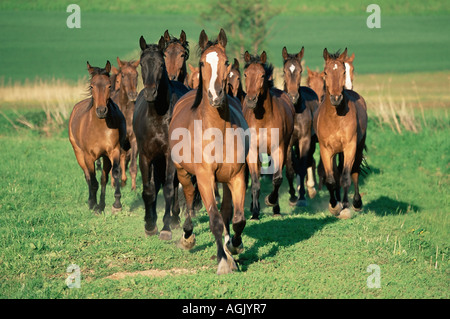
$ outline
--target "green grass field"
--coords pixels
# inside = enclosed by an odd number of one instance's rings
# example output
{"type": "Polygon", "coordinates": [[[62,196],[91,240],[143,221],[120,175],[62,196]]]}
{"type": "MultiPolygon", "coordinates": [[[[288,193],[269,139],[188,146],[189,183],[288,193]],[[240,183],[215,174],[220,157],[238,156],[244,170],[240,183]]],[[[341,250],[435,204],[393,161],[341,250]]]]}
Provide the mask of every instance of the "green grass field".
{"type": "MultiPolygon", "coordinates": [[[[325,46],[331,51],[346,47],[355,54],[355,89],[365,97],[369,110],[367,161],[372,170],[361,182],[364,210],[351,220],[337,220],[328,211],[328,192],[322,189],[305,209],[288,206],[287,182],[285,178],[280,191],[281,218],[272,218],[271,209],[262,205],[262,216],[259,222],[248,221],[243,236],[245,251],[236,258],[240,270],[227,276],[216,276],[216,248],[206,212],[202,210],[195,220],[196,247],[188,252],[176,247],[182,231],[174,230],[173,241],[165,242],[144,236],[144,207],[141,197],[142,183],[139,171],[136,192],[131,191],[129,183],[122,191],[123,212],[112,216],[113,188],[107,187],[105,214],[98,216],[89,211],[87,186],[68,139],[67,113],[85,92],[86,61],[102,67],[108,58],[115,65],[117,56],[126,59],[139,58],[138,38],[143,34],[149,42],[156,42],[166,29],[176,36],[184,29],[194,53],[202,27],[212,37],[218,35],[217,27],[199,22],[198,11],[211,3],[206,0],[186,4],[180,0],[167,3],[152,1],[77,1],[82,9],[82,29],[73,30],[66,27],[65,3],[48,1],[7,1],[0,2],[0,56],[3,61],[0,74],[0,171],[0,299],[94,299],[101,298],[190,299],[194,298],[237,299],[361,298],[366,299],[449,299],[449,285],[450,129],[449,61],[450,7],[449,1],[376,1],[382,7],[382,29],[366,28],[366,3],[358,0],[335,2],[292,0],[270,2],[284,10],[273,21],[266,48],[269,59],[278,68],[281,64],[281,48],[286,45],[289,52],[305,47],[305,63],[312,69],[323,67],[322,51],[325,46]],[[79,265],[81,273],[81,289],[70,289],[65,282],[69,275],[67,268],[72,264],[79,265]],[[373,264],[380,266],[381,288],[369,288],[367,267],[373,264]]],[[[262,178],[261,199],[271,190],[271,180],[262,178]]],[[[247,191],[245,212],[248,219],[250,195],[247,191]]],[[[159,212],[164,208],[161,193],[158,202],[159,212]]],[[[162,217],[159,213],[158,227],[162,228],[162,217]]]]}

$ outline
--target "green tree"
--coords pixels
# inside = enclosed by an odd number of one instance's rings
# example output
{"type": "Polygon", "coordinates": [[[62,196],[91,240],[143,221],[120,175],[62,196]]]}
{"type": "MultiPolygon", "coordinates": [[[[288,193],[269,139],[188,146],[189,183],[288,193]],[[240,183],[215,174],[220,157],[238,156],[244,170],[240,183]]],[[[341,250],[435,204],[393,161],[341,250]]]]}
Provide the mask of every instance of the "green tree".
{"type": "Polygon", "coordinates": [[[268,22],[281,11],[273,7],[269,4],[269,0],[246,1],[238,0],[214,0],[208,10],[200,14],[201,18],[206,21],[211,22],[219,28],[223,28],[226,32],[229,45],[226,50],[236,57],[242,57],[245,51],[256,53],[264,46],[266,39],[271,30],[268,26],[268,22]]]}

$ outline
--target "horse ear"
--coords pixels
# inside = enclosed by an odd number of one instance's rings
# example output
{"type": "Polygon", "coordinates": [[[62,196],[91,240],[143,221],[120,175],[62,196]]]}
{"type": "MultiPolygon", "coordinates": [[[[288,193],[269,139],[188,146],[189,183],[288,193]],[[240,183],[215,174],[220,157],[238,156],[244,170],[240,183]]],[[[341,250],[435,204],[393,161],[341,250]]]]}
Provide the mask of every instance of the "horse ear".
{"type": "Polygon", "coordinates": [[[111,64],[109,60],[107,60],[107,62],[105,66],[105,68],[106,72],[110,73],[111,69],[111,64]]]}
{"type": "Polygon", "coordinates": [[[122,68],[123,64],[123,63],[119,58],[118,56],[117,59],[117,60],[119,68],[122,68]]]}
{"type": "Polygon", "coordinates": [[[186,43],[186,35],[184,31],[185,30],[182,30],[180,36],[180,40],[183,44],[186,43]]]}
{"type": "Polygon", "coordinates": [[[339,57],[340,60],[345,60],[347,57],[347,49],[346,47],[344,51],[339,57]]]}
{"type": "Polygon", "coordinates": [[[323,71],[319,74],[322,79],[324,79],[325,75],[324,71],[323,71]]]}
{"type": "Polygon", "coordinates": [[[158,47],[160,51],[164,51],[166,42],[164,37],[162,35],[158,43],[158,47]]]}
{"type": "Polygon", "coordinates": [[[164,38],[166,42],[169,42],[170,40],[170,36],[168,31],[167,29],[164,33],[164,38]]]}
{"type": "Polygon", "coordinates": [[[298,54],[296,56],[299,62],[303,57],[304,55],[304,46],[302,46],[302,48],[298,54]]]}
{"type": "Polygon", "coordinates": [[[267,56],[265,51],[263,51],[260,57],[261,62],[264,64],[265,64],[267,60],[267,56]]]}
{"type": "Polygon", "coordinates": [[[249,61],[250,63],[251,57],[248,51],[247,50],[244,54],[244,61],[248,63],[249,61]]]}
{"type": "Polygon", "coordinates": [[[235,58],[234,57],[234,61],[233,65],[235,69],[239,69],[239,61],[235,58]]]}
{"type": "Polygon", "coordinates": [[[146,41],[145,40],[143,36],[141,35],[139,43],[140,43],[140,46],[141,50],[145,50],[147,47],[146,41]]]}
{"type": "Polygon", "coordinates": [[[308,66],[306,66],[308,74],[308,75],[312,73],[310,72],[312,72],[308,66]]]}
{"type": "Polygon", "coordinates": [[[325,61],[327,61],[329,59],[329,55],[326,47],[323,52],[323,56],[325,61]]]}
{"type": "Polygon", "coordinates": [[[93,68],[89,63],[87,60],[87,68],[89,73],[92,74],[93,70],[93,68]]]}
{"type": "Polygon", "coordinates": [[[203,30],[202,30],[199,37],[199,46],[203,51],[205,47],[208,42],[208,37],[205,31],[203,30]]]}
{"type": "Polygon", "coordinates": [[[218,43],[222,45],[225,48],[227,44],[227,37],[224,30],[221,28],[220,32],[218,36],[218,43]]]}
{"type": "Polygon", "coordinates": [[[139,59],[133,63],[132,65],[135,69],[136,68],[138,67],[140,63],[140,59],[139,59]]]}
{"type": "Polygon", "coordinates": [[[195,70],[195,69],[189,62],[188,66],[192,74],[195,70]]]}
{"type": "Polygon", "coordinates": [[[288,53],[286,47],[284,46],[282,50],[282,56],[285,62],[288,58],[288,53]]]}
{"type": "Polygon", "coordinates": [[[351,56],[346,59],[346,62],[348,62],[352,63],[353,62],[355,57],[355,53],[354,52],[351,56]]]}

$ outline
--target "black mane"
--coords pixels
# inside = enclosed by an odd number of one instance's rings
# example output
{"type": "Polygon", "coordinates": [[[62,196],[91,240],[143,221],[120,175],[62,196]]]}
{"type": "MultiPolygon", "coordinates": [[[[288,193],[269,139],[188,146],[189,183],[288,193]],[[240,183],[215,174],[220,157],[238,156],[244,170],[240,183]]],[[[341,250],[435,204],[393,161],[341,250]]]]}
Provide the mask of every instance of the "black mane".
{"type": "Polygon", "coordinates": [[[265,78],[268,84],[269,88],[270,88],[274,87],[273,76],[273,72],[274,68],[272,64],[265,62],[267,63],[262,63],[259,55],[250,55],[250,61],[245,63],[244,70],[246,69],[252,64],[256,63],[262,65],[264,69],[265,73],[265,78]]]}

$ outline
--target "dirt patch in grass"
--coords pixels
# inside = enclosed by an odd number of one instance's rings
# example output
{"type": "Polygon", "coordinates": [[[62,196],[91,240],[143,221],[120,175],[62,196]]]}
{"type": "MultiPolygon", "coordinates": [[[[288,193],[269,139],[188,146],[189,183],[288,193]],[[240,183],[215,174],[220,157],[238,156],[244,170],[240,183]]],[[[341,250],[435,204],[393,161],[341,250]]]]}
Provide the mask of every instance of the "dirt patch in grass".
{"type": "Polygon", "coordinates": [[[194,270],[192,270],[180,268],[172,268],[174,269],[165,270],[151,269],[142,271],[128,272],[118,272],[106,277],[108,279],[119,280],[123,279],[127,277],[134,277],[140,275],[150,277],[163,277],[169,275],[179,275],[190,274],[194,274],[197,272],[194,270]]]}

